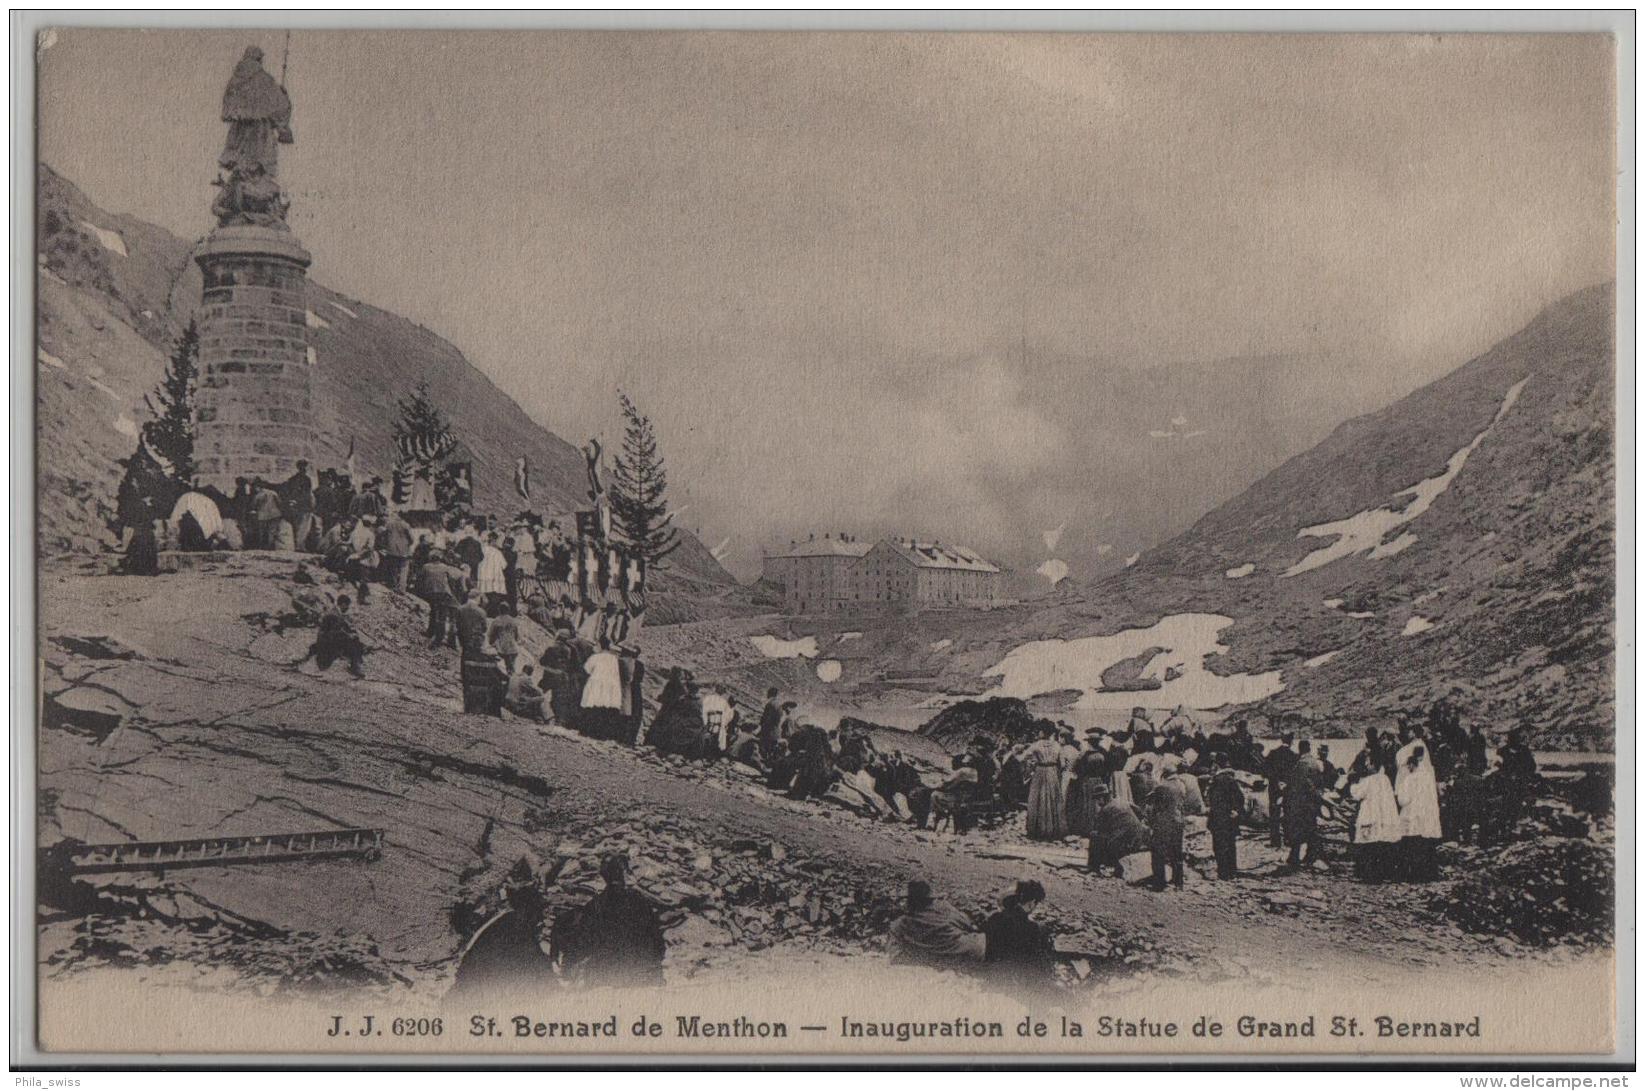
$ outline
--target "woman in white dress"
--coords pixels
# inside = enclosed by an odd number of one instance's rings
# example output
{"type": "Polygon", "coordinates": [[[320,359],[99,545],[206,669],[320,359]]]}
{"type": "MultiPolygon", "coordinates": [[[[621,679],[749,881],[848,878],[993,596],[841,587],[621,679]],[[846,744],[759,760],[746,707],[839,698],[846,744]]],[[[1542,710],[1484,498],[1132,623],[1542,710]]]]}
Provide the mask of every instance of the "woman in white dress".
{"type": "Polygon", "coordinates": [[[1383,768],[1373,767],[1355,774],[1348,784],[1348,794],[1358,805],[1355,821],[1354,850],[1356,875],[1365,881],[1381,881],[1387,877],[1392,854],[1403,835],[1403,826],[1392,784],[1383,768]]]}
{"type": "Polygon", "coordinates": [[[580,700],[581,726],[585,734],[595,738],[618,739],[622,718],[623,693],[620,659],[607,643],[588,658],[584,666],[586,677],[580,700]]]}
{"type": "Polygon", "coordinates": [[[477,589],[484,602],[488,596],[495,595],[503,599],[507,597],[506,558],[497,544],[497,537],[494,532],[487,535],[482,544],[482,555],[477,568],[477,589]]]}
{"type": "Polygon", "coordinates": [[[1395,754],[1396,774],[1394,792],[1401,822],[1400,856],[1405,878],[1414,881],[1429,881],[1437,876],[1436,848],[1443,835],[1434,768],[1425,738],[1419,733],[1395,754]]]}

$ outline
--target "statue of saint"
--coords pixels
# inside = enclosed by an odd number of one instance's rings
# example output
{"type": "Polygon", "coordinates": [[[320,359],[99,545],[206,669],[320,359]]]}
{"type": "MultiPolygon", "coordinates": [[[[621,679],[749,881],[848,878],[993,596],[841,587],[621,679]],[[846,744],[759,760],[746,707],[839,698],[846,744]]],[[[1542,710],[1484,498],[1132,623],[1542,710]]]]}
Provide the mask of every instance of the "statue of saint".
{"type": "Polygon", "coordinates": [[[219,163],[222,173],[215,184],[222,190],[212,207],[221,224],[250,223],[272,226],[282,225],[289,204],[277,185],[278,145],[293,143],[290,100],[285,91],[262,66],[263,52],[256,46],[248,47],[236,67],[223,96],[222,119],[230,125],[219,163]]]}

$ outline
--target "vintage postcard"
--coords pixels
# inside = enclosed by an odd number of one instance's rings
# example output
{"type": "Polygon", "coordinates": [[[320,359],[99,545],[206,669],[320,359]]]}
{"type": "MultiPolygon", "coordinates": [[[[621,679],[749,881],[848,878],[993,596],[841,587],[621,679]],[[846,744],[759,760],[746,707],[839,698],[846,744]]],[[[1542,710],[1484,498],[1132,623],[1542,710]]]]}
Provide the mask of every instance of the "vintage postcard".
{"type": "Polygon", "coordinates": [[[342,30],[45,28],[38,34],[34,244],[37,599],[33,973],[37,1048],[49,1054],[448,1055],[533,1061],[596,1054],[1025,1058],[1609,1056],[1617,1044],[1618,898],[1619,704],[1617,453],[1617,299],[1618,41],[1612,34],[1298,34],[342,30]]]}

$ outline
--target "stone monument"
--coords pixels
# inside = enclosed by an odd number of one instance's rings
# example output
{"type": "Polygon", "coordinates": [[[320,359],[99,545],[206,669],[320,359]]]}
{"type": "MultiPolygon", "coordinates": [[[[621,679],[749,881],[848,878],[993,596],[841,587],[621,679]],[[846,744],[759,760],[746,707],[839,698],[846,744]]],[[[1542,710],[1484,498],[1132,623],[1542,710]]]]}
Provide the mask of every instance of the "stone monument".
{"type": "Polygon", "coordinates": [[[262,50],[250,47],[237,65],[224,94],[222,120],[230,125],[215,184],[220,191],[211,208],[219,223],[194,252],[204,278],[199,324],[199,384],[197,388],[195,450],[197,482],[232,493],[237,476],[278,482],[292,475],[299,460],[312,460],[314,437],[311,366],[307,340],[306,270],[312,260],[285,223],[289,203],[277,181],[278,145],[292,143],[291,104],[284,88],[262,67],[262,50]]]}

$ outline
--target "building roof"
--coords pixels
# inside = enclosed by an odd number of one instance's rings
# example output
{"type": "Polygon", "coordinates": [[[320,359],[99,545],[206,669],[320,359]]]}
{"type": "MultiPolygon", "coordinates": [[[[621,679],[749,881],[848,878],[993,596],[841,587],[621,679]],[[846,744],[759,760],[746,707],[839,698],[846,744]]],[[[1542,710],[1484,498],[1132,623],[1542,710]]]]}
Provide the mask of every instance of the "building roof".
{"type": "Polygon", "coordinates": [[[786,550],[768,554],[766,559],[792,559],[812,557],[831,557],[860,558],[871,550],[873,543],[829,537],[795,543],[786,550]]]}
{"type": "Polygon", "coordinates": [[[935,542],[922,542],[912,539],[888,539],[883,540],[892,550],[920,568],[955,570],[985,573],[999,573],[1001,569],[973,551],[963,546],[947,545],[935,542]]]}

